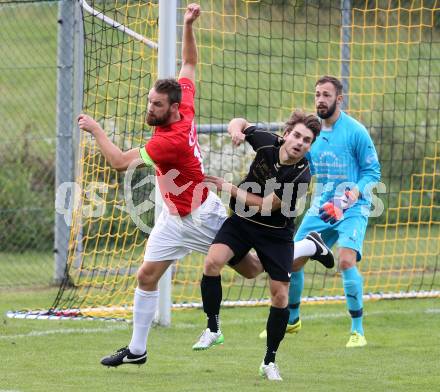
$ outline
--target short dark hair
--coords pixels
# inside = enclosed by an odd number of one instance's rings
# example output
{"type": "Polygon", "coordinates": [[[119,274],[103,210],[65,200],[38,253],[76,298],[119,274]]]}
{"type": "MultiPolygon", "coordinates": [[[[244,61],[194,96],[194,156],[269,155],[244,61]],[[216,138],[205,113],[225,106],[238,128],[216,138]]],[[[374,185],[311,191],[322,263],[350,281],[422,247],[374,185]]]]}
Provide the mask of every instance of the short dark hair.
{"type": "Polygon", "coordinates": [[[182,92],[181,87],[177,80],[172,78],[165,79],[158,79],[154,85],[154,89],[159,93],[168,95],[168,99],[170,106],[174,103],[180,103],[182,98],[182,92]]]}
{"type": "Polygon", "coordinates": [[[334,86],[336,90],[337,95],[342,95],[343,90],[343,86],[340,80],[333,76],[325,75],[326,76],[322,76],[315,84],[315,87],[319,85],[321,85],[325,83],[332,83],[334,86]]]}
{"type": "Polygon", "coordinates": [[[304,124],[305,127],[311,130],[314,136],[313,143],[319,135],[321,130],[321,123],[317,116],[311,114],[307,114],[302,111],[294,111],[286,122],[284,126],[284,133],[290,133],[297,124],[304,124]]]}

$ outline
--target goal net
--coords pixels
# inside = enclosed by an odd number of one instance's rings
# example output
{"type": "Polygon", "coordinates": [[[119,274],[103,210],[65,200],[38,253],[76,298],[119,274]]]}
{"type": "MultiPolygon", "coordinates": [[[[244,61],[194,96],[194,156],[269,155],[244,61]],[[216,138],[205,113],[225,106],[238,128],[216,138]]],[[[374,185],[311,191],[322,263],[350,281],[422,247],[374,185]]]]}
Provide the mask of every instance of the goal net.
{"type": "MultiPolygon", "coordinates": [[[[200,64],[197,68],[196,114],[200,141],[207,173],[214,175],[233,173],[235,182],[245,173],[253,156],[248,147],[233,148],[225,131],[225,124],[234,116],[244,117],[253,122],[276,124],[284,121],[295,107],[314,112],[314,82],[322,75],[331,74],[342,78],[345,86],[346,111],[365,124],[375,142],[382,167],[382,181],[387,187],[378,195],[385,211],[371,218],[364,247],[364,257],[359,266],[364,277],[366,297],[439,296],[440,283],[440,5],[435,1],[353,1],[349,2],[282,0],[243,1],[239,0],[206,1],[201,0],[202,15],[195,25],[200,64]]],[[[81,195],[74,212],[66,274],[52,309],[53,315],[122,318],[130,318],[137,269],[142,262],[149,230],[154,221],[154,184],[152,173],[145,169],[137,169],[129,179],[111,169],[102,157],[93,140],[84,134],[81,141],[77,181],[81,195]],[[123,187],[132,189],[128,199],[123,187]]],[[[84,110],[97,119],[114,142],[124,150],[144,144],[152,130],[144,123],[148,92],[157,76],[157,52],[142,42],[89,13],[84,13],[84,110]]],[[[144,37],[157,43],[158,27],[158,7],[156,3],[137,0],[97,0],[88,2],[93,8],[144,37]]],[[[172,271],[172,307],[201,306],[199,283],[202,274],[203,256],[194,253],[175,264],[172,271]]],[[[222,275],[224,304],[252,305],[266,303],[269,298],[265,274],[254,280],[245,280],[226,267],[222,275]]],[[[307,302],[342,298],[344,290],[337,270],[326,271],[320,264],[310,262],[306,267],[304,297],[307,302]]],[[[178,15],[178,55],[180,50],[182,14],[187,2],[181,0],[178,15]]]]}

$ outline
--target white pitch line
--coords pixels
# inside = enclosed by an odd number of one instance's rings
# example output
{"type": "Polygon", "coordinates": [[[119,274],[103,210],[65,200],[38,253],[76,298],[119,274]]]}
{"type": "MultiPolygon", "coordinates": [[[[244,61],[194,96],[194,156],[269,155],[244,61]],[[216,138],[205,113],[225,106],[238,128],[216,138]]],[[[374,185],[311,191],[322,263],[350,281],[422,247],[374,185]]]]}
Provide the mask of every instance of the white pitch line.
{"type": "Polygon", "coordinates": [[[120,325],[116,325],[112,327],[102,328],[74,328],[60,329],[37,331],[32,331],[26,334],[8,335],[4,336],[0,336],[0,340],[11,340],[20,338],[33,337],[39,337],[51,335],[62,334],[86,334],[91,333],[112,332],[118,330],[128,330],[128,324],[122,324],[120,325]]]}
{"type": "MultiPolygon", "coordinates": [[[[433,314],[440,313],[440,308],[429,308],[422,311],[405,311],[401,310],[381,311],[365,311],[364,316],[368,317],[385,315],[392,314],[398,314],[402,315],[411,314],[433,314]]],[[[301,316],[302,321],[303,320],[334,319],[346,317],[350,317],[349,316],[348,312],[339,312],[335,313],[315,313],[301,316]]],[[[242,319],[234,320],[221,321],[221,325],[239,325],[244,323],[263,323],[268,319],[264,318],[255,318],[251,319],[247,318],[244,322],[242,319]]],[[[194,324],[186,323],[177,323],[172,325],[172,327],[184,329],[187,328],[193,328],[196,326],[194,324]]]]}
{"type": "MultiPolygon", "coordinates": [[[[32,331],[26,334],[0,336],[0,340],[10,340],[29,337],[41,337],[58,334],[60,335],[75,334],[79,333],[83,334],[107,332],[111,332],[119,330],[131,330],[130,325],[125,323],[118,325],[114,325],[110,327],[102,328],[73,328],[59,329],[40,331],[32,331]]],[[[404,311],[400,310],[382,311],[371,311],[365,312],[365,316],[370,317],[392,314],[402,315],[427,314],[440,314],[440,308],[429,308],[422,311],[404,311]]],[[[347,312],[338,312],[336,313],[314,313],[301,316],[301,320],[335,319],[349,316],[347,312]]],[[[257,318],[242,320],[229,320],[222,322],[222,325],[239,325],[244,323],[263,323],[267,320],[261,316],[261,318],[257,318]]],[[[177,323],[172,324],[171,328],[184,329],[197,329],[201,326],[188,323],[177,323]]]]}

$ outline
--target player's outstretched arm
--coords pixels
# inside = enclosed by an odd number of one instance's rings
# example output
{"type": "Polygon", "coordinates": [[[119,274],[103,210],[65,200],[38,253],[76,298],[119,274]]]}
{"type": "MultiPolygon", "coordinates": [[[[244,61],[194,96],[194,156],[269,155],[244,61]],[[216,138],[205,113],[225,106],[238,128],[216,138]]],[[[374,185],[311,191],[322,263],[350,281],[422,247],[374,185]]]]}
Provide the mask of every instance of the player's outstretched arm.
{"type": "Polygon", "coordinates": [[[193,3],[188,5],[184,17],[182,44],[182,66],[180,71],[179,78],[189,78],[194,84],[195,80],[195,70],[198,60],[198,54],[195,36],[193,30],[193,24],[200,14],[200,5],[193,3]]]}
{"type": "Polygon", "coordinates": [[[244,132],[247,128],[251,126],[251,125],[246,119],[242,118],[234,118],[229,122],[227,130],[231,137],[233,145],[238,146],[242,143],[243,143],[245,139],[245,135],[244,132]]]}
{"type": "Polygon", "coordinates": [[[79,128],[93,135],[103,155],[111,167],[119,171],[123,171],[127,169],[133,161],[139,159],[139,148],[135,148],[124,152],[111,141],[99,124],[91,117],[85,114],[80,114],[77,119],[79,128]]]}
{"type": "Polygon", "coordinates": [[[249,207],[255,207],[257,211],[266,214],[281,208],[281,200],[277,197],[275,193],[272,193],[264,197],[264,198],[260,196],[247,191],[236,186],[231,183],[225,181],[223,178],[214,176],[205,176],[204,182],[213,184],[219,192],[220,191],[227,192],[238,201],[243,204],[249,207]]]}

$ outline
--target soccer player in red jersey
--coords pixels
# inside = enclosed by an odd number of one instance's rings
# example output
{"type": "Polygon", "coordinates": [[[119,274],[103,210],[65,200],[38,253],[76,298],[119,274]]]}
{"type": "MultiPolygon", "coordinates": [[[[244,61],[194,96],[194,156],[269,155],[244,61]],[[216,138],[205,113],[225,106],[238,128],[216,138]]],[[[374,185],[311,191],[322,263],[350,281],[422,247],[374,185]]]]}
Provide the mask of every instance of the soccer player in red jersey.
{"type": "MultiPolygon", "coordinates": [[[[137,273],[138,284],[134,295],[132,340],[129,345],[102,359],[101,363],[106,366],[118,366],[124,364],[144,364],[148,358],[146,348],[148,335],[158,304],[158,281],[165,271],[174,261],[182,258],[193,250],[206,254],[217,232],[227,216],[225,208],[217,195],[209,191],[203,182],[204,176],[203,164],[194,121],[195,72],[198,54],[192,24],[200,16],[200,7],[196,4],[189,4],[184,17],[182,45],[182,65],[178,79],[161,79],[156,81],[148,96],[148,111],[146,121],[150,126],[155,126],[154,134],[144,147],[132,149],[124,152],[112,143],[98,123],[90,117],[84,114],[79,115],[78,120],[79,127],[93,135],[102,153],[112,167],[119,171],[124,171],[141,159],[144,165],[155,165],[159,186],[165,205],[149,237],[144,257],[144,261],[137,273]]],[[[262,266],[257,258],[249,254],[233,268],[246,277],[253,277],[262,271],[262,266]]]]}

